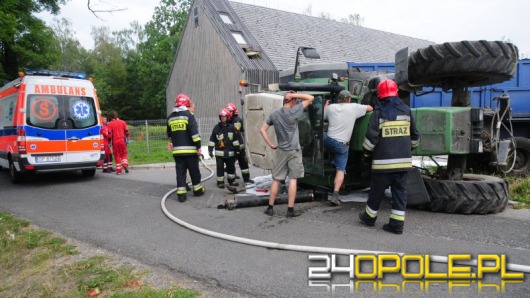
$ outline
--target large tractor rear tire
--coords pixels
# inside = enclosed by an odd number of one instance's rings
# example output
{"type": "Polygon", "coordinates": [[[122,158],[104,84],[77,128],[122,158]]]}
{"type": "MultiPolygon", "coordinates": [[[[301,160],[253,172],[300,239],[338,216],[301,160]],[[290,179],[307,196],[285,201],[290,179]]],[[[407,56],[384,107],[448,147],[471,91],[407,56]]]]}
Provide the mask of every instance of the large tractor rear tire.
{"type": "Polygon", "coordinates": [[[491,176],[471,174],[464,174],[463,180],[438,180],[426,177],[422,177],[431,201],[427,208],[432,211],[437,212],[472,214],[479,214],[496,213],[505,209],[509,199],[508,184],[502,179],[491,176]]]}
{"type": "Polygon", "coordinates": [[[515,73],[518,60],[518,48],[512,44],[499,41],[489,41],[482,40],[476,41],[449,42],[441,44],[432,45],[426,48],[421,48],[410,54],[409,59],[408,77],[411,83],[429,86],[441,87],[445,89],[451,89],[465,86],[469,87],[494,84],[511,79],[515,73]]]}

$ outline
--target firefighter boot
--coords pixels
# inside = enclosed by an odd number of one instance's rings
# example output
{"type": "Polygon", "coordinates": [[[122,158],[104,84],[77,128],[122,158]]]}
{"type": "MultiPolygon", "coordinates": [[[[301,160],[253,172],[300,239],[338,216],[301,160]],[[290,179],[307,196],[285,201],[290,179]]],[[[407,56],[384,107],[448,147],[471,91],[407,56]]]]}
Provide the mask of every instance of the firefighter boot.
{"type": "Polygon", "coordinates": [[[365,210],[364,210],[359,213],[359,218],[365,225],[370,226],[374,226],[376,221],[377,217],[372,217],[367,214],[365,210]]]}
{"type": "Polygon", "coordinates": [[[185,202],[187,199],[187,195],[185,194],[177,194],[178,200],[180,202],[185,202]]]}
{"type": "Polygon", "coordinates": [[[228,179],[228,184],[231,186],[235,186],[235,187],[239,186],[239,183],[234,180],[236,179],[228,179]]]}
{"type": "Polygon", "coordinates": [[[403,232],[404,221],[397,220],[390,218],[388,224],[384,224],[383,227],[384,230],[395,234],[402,234],[403,232]]]}
{"type": "Polygon", "coordinates": [[[223,182],[219,181],[217,181],[217,187],[221,189],[224,189],[225,187],[224,180],[223,182]]]}
{"type": "Polygon", "coordinates": [[[197,197],[201,196],[205,194],[205,189],[202,185],[201,188],[197,189],[199,190],[194,190],[193,192],[195,197],[197,197]]]}

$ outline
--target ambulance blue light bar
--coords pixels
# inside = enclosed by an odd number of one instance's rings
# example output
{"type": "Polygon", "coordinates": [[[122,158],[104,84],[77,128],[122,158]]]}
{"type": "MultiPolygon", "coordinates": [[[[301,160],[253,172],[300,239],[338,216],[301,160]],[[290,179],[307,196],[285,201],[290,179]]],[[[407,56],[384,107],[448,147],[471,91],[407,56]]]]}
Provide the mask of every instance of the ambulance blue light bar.
{"type": "Polygon", "coordinates": [[[87,79],[87,75],[85,73],[77,72],[54,71],[46,70],[26,70],[23,72],[27,75],[31,75],[50,76],[55,76],[71,78],[83,79],[87,79]]]}

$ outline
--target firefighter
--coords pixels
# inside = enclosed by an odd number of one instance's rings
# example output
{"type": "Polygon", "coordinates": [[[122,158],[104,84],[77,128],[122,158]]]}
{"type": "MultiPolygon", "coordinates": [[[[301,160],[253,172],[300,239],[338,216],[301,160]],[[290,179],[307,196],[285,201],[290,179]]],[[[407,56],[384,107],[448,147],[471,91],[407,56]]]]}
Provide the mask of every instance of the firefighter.
{"type": "Polygon", "coordinates": [[[232,103],[228,103],[225,108],[230,112],[230,118],[229,122],[233,124],[235,128],[240,134],[241,137],[240,142],[240,150],[236,157],[242,174],[245,185],[252,184],[255,182],[251,179],[250,180],[250,175],[249,166],[246,154],[244,139],[244,132],[243,119],[238,115],[237,111],[237,107],[232,103]]]}
{"type": "Polygon", "coordinates": [[[115,171],[112,164],[113,160],[111,145],[110,146],[112,138],[109,130],[107,125],[108,123],[107,118],[106,116],[102,116],[102,131],[104,146],[104,153],[105,151],[103,166],[103,172],[106,173],[110,173],[115,171]]]}
{"type": "Polygon", "coordinates": [[[107,125],[110,135],[112,139],[112,145],[115,161],[116,159],[116,174],[121,175],[123,169],[127,173],[129,173],[128,165],[127,140],[129,137],[129,132],[127,124],[123,120],[119,119],[116,111],[111,111],[109,116],[111,120],[107,125]]]}
{"type": "Polygon", "coordinates": [[[384,192],[390,185],[392,197],[392,207],[388,224],[383,225],[383,230],[397,234],[402,234],[404,225],[407,196],[406,184],[407,174],[412,168],[412,159],[411,150],[419,145],[419,134],[416,128],[414,119],[409,107],[398,97],[398,87],[394,81],[385,78],[377,87],[380,104],[371,115],[364,143],[363,162],[367,163],[371,158],[371,185],[366,208],[359,215],[360,221],[369,226],[374,226],[381,201],[384,197],[384,192]]]}
{"type": "Polygon", "coordinates": [[[175,106],[172,112],[167,119],[167,133],[169,140],[168,147],[172,152],[175,162],[177,186],[177,195],[179,202],[185,202],[187,199],[186,173],[188,170],[191,178],[193,192],[194,196],[201,196],[205,193],[205,189],[201,183],[201,175],[199,167],[199,157],[201,154],[201,139],[198,129],[198,125],[194,116],[189,110],[191,104],[190,99],[186,94],[180,93],[175,100],[175,106]]]}
{"type": "Polygon", "coordinates": [[[214,155],[213,151],[215,147],[215,153],[217,173],[217,185],[220,189],[225,187],[224,180],[224,169],[226,164],[228,184],[232,186],[240,186],[235,180],[235,165],[236,155],[240,152],[239,143],[240,137],[239,132],[235,129],[234,125],[229,122],[230,118],[230,112],[224,107],[219,113],[219,122],[213,129],[209,142],[208,148],[210,157],[213,159],[214,155]]]}

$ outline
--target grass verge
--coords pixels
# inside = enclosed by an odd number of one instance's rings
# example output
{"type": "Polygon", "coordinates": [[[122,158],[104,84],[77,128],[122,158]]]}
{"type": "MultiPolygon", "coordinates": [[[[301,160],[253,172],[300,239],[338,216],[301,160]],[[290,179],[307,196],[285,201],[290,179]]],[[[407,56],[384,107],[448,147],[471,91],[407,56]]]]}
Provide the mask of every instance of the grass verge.
{"type": "Polygon", "coordinates": [[[104,256],[96,255],[85,256],[80,254],[76,247],[68,244],[66,240],[55,236],[50,232],[32,227],[30,222],[19,219],[12,215],[0,212],[0,297],[148,297],[175,297],[184,298],[199,297],[199,292],[178,287],[172,287],[164,289],[156,289],[145,282],[144,278],[149,272],[135,270],[132,266],[117,265],[113,260],[104,256]]]}
{"type": "Polygon", "coordinates": [[[530,209],[530,177],[506,177],[509,186],[510,198],[515,201],[520,202],[513,208],[520,209],[530,209]]]}

